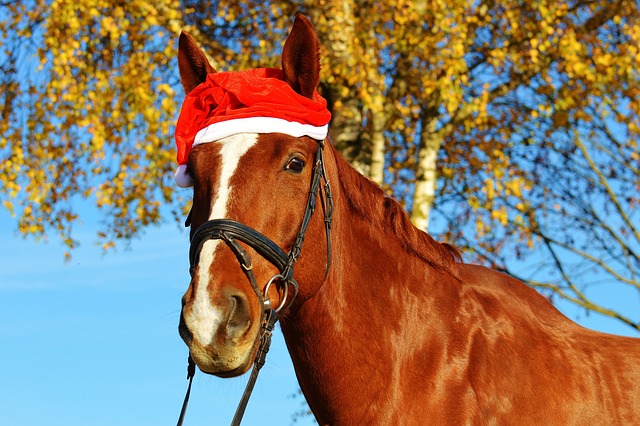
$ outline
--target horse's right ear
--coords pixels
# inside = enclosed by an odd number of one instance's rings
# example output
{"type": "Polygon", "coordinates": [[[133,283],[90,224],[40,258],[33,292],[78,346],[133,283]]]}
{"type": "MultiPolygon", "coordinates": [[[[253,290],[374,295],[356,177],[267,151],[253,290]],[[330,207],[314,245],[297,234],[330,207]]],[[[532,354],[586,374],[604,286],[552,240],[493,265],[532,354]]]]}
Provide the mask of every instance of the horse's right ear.
{"type": "Polygon", "coordinates": [[[191,36],[183,31],[180,35],[179,39],[178,56],[178,60],[181,82],[186,93],[188,93],[201,83],[206,80],[207,74],[211,73],[215,73],[215,69],[210,65],[205,55],[191,36]]]}

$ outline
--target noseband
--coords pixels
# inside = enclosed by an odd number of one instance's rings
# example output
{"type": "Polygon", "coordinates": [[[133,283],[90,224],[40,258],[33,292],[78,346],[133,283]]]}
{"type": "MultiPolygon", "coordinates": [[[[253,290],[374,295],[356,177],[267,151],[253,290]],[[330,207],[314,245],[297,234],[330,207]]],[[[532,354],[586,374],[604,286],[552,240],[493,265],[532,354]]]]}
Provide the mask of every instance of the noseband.
{"type": "MultiPolygon", "coordinates": [[[[193,278],[202,247],[207,240],[223,240],[235,255],[250,283],[261,305],[261,317],[262,329],[259,337],[260,343],[250,377],[231,424],[233,426],[240,424],[260,370],[264,364],[270,345],[272,333],[276,323],[289,308],[297,296],[299,286],[293,276],[295,263],[300,255],[305,235],[311,219],[316,209],[318,194],[321,198],[324,215],[327,249],[327,261],[325,279],[329,270],[331,258],[331,242],[330,233],[333,210],[333,200],[330,184],[327,178],[323,154],[324,142],[319,139],[306,206],[300,228],[288,255],[273,241],[259,232],[239,222],[229,219],[213,219],[199,226],[191,238],[189,254],[190,267],[189,272],[193,278]],[[276,267],[279,273],[270,278],[261,290],[254,275],[252,262],[250,257],[238,241],[245,243],[276,267]],[[273,284],[281,286],[284,294],[277,308],[272,306],[268,297],[268,291],[273,284]],[[323,191],[319,188],[324,180],[323,191]]],[[[189,383],[177,425],[182,425],[188,403],[193,377],[195,373],[195,363],[189,354],[188,376],[189,383]]],[[[190,216],[185,224],[190,227],[190,216]]]]}

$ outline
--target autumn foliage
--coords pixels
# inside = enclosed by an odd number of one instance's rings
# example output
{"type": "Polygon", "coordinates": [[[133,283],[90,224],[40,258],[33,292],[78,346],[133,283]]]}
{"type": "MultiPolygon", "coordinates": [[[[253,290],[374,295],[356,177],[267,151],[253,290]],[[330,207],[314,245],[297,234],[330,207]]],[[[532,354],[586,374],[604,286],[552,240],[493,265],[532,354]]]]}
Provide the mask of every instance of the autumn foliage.
{"type": "Polygon", "coordinates": [[[429,229],[465,250],[469,259],[485,262],[591,310],[601,311],[639,330],[640,319],[599,304],[587,291],[596,282],[640,290],[639,148],[640,120],[640,25],[636,1],[414,1],[374,2],[352,1],[178,1],[32,0],[0,2],[0,157],[0,200],[15,215],[20,233],[40,236],[56,231],[70,248],[77,244],[71,231],[77,220],[77,200],[86,199],[96,205],[104,222],[100,237],[106,247],[119,238],[127,238],[167,216],[181,216],[190,194],[176,191],[170,174],[174,167],[173,129],[181,97],[175,58],[177,33],[186,28],[204,47],[217,70],[233,70],[278,65],[280,49],[296,11],[309,15],[322,43],[321,91],[332,108],[331,138],[347,159],[403,202],[417,226],[429,229]],[[535,257],[535,264],[521,262],[535,257]]]}

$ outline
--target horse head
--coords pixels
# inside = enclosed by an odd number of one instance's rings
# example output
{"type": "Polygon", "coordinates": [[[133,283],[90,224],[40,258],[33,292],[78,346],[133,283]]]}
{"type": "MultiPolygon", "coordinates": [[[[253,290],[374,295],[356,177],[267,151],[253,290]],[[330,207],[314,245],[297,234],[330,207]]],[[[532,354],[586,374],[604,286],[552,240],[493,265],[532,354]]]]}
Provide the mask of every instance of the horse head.
{"type": "Polygon", "coordinates": [[[303,254],[296,268],[296,278],[301,284],[297,301],[291,301],[298,292],[296,280],[282,279],[281,274],[291,274],[293,264],[301,253],[291,253],[302,228],[304,214],[317,198],[327,200],[321,186],[319,193],[309,196],[311,182],[319,176],[319,163],[330,116],[325,101],[315,92],[319,79],[319,44],[311,22],[299,15],[282,50],[282,70],[262,69],[231,73],[217,73],[191,37],[184,33],[180,37],[178,58],[182,84],[187,94],[176,130],[180,166],[175,179],[183,186],[193,186],[193,203],[190,216],[192,244],[192,280],[183,298],[179,330],[195,362],[202,371],[222,377],[237,376],[247,371],[254,360],[264,318],[265,304],[283,313],[286,307],[301,303],[316,292],[323,282],[329,259],[325,226],[321,215],[308,216],[303,254]],[[272,260],[264,251],[274,251],[272,260]],[[251,235],[259,235],[253,245],[251,235]]]}

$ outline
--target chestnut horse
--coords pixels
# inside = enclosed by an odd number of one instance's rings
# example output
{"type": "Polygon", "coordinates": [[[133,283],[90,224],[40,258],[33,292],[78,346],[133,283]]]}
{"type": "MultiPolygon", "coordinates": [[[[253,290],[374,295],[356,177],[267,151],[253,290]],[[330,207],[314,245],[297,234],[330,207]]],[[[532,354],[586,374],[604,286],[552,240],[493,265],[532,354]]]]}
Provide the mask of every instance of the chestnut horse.
{"type": "MultiPolygon", "coordinates": [[[[333,216],[328,240],[326,188],[312,195],[322,207],[310,219],[294,275],[300,287],[296,298],[271,285],[265,297],[271,306],[288,305],[280,324],[302,390],[319,424],[330,425],[593,424],[640,424],[640,340],[599,333],[582,328],[564,316],[543,297],[521,282],[494,270],[462,263],[457,251],[413,227],[401,206],[386,195],[380,187],[353,169],[328,142],[278,133],[247,132],[192,147],[186,168],[193,181],[191,232],[211,220],[226,218],[258,231],[280,247],[290,250],[300,229],[319,150],[324,148],[323,171],[333,190],[333,216]]],[[[202,242],[183,304],[179,331],[200,371],[222,377],[238,376],[248,371],[256,355],[263,314],[255,291],[238,261],[240,255],[219,239],[202,242]]],[[[319,81],[319,42],[309,20],[298,15],[282,52],[283,80],[298,94],[311,99],[319,81]]],[[[193,39],[183,33],[179,47],[180,76],[187,94],[215,72],[193,39]]],[[[252,262],[251,269],[261,290],[272,276],[282,272],[249,244],[240,243],[252,262]]]]}

